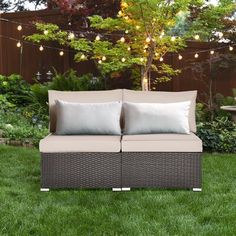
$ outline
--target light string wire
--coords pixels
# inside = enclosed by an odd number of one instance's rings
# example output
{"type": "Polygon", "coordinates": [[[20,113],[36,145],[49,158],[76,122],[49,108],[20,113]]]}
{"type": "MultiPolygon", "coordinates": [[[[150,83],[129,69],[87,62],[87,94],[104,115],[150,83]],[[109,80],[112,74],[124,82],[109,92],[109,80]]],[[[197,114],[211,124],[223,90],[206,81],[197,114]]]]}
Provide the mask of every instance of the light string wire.
{"type": "MultiPolygon", "coordinates": [[[[202,50],[196,50],[188,52],[172,52],[172,54],[177,55],[179,55],[179,60],[183,60],[183,56],[181,55],[186,55],[193,54],[196,59],[199,57],[199,54],[209,52],[213,55],[216,51],[218,51],[224,49],[229,48],[230,51],[232,51],[235,49],[233,48],[236,44],[236,43],[226,44],[223,46],[216,47],[202,50]]],[[[55,47],[46,45],[40,46],[40,44],[35,43],[27,41],[27,40],[18,39],[11,37],[6,36],[4,35],[0,35],[1,38],[3,38],[19,42],[25,44],[36,46],[39,46],[43,48],[48,49],[56,50],[62,52],[74,52],[76,51],[71,49],[67,49],[64,47],[55,47]]],[[[3,21],[15,24],[19,26],[26,26],[35,27],[35,24],[31,23],[23,23],[15,21],[0,17],[0,21],[3,21]]],[[[68,30],[64,30],[70,33],[83,33],[83,31],[78,31],[68,30]]],[[[114,36],[116,34],[112,33],[111,34],[101,33],[104,35],[112,35],[114,36]]],[[[90,32],[88,33],[97,34],[94,32],[90,32]]],[[[160,61],[163,61],[163,57],[161,57],[162,60],[160,61]]],[[[125,35],[123,34],[118,34],[121,35],[125,35]]],[[[21,28],[20,32],[22,30],[21,28]]]]}

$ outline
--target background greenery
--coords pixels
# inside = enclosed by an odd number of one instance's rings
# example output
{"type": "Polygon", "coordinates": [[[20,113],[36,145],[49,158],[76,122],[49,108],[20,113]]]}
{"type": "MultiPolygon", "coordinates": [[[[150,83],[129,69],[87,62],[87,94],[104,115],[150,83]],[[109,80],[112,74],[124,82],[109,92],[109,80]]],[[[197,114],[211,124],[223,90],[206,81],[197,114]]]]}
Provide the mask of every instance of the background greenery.
{"type": "MultiPolygon", "coordinates": [[[[49,119],[48,112],[48,90],[73,91],[77,91],[100,90],[105,89],[105,80],[98,78],[94,78],[92,74],[87,74],[80,77],[72,69],[63,74],[56,73],[51,81],[40,83],[36,81],[32,86],[26,82],[18,75],[12,75],[8,77],[4,76],[0,76],[0,129],[3,137],[12,140],[17,140],[23,143],[31,143],[37,147],[40,140],[48,134],[48,123],[49,119]]],[[[213,105],[213,109],[209,109],[208,104],[198,103],[197,106],[197,134],[203,141],[203,146],[206,151],[236,153],[236,125],[232,122],[230,114],[221,110],[219,106],[226,105],[235,105],[236,103],[234,97],[225,97],[218,93],[212,100],[213,105]]]]}

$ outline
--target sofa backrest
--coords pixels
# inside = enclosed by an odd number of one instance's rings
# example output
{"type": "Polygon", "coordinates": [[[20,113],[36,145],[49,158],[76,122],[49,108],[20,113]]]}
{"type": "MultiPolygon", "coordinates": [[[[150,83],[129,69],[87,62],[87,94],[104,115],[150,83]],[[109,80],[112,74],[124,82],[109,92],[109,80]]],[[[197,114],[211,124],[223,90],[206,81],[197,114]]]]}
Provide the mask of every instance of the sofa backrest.
{"type": "Polygon", "coordinates": [[[197,91],[192,91],[176,92],[146,91],[135,91],[123,89],[123,102],[145,103],[170,103],[186,101],[191,101],[191,105],[190,109],[189,120],[190,129],[192,132],[196,132],[196,124],[195,111],[196,103],[197,91]]]}
{"type": "Polygon", "coordinates": [[[50,90],[49,93],[49,104],[50,124],[50,132],[55,132],[56,130],[56,112],[55,101],[57,100],[61,100],[69,102],[86,103],[98,103],[105,102],[122,101],[122,97],[123,95],[122,90],[117,90],[97,91],[80,91],[76,92],[58,91],[50,90]]]}

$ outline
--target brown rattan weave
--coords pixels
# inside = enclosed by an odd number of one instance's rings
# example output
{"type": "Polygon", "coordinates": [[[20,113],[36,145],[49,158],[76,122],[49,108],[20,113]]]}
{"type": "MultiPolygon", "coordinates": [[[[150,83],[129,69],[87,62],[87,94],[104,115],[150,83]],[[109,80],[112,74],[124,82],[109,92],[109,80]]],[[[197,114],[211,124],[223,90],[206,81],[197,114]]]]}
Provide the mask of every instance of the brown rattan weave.
{"type": "Polygon", "coordinates": [[[112,188],[117,187],[118,189],[121,185],[121,157],[120,153],[41,153],[41,187],[44,188],[112,188]]]}
{"type": "Polygon", "coordinates": [[[146,153],[41,153],[41,188],[119,188],[123,187],[140,188],[144,187],[153,188],[201,188],[201,153],[155,153],[150,152],[146,153]]]}
{"type": "Polygon", "coordinates": [[[122,187],[140,188],[144,187],[171,188],[201,188],[201,153],[159,153],[148,152],[144,153],[122,153],[122,187]]]}

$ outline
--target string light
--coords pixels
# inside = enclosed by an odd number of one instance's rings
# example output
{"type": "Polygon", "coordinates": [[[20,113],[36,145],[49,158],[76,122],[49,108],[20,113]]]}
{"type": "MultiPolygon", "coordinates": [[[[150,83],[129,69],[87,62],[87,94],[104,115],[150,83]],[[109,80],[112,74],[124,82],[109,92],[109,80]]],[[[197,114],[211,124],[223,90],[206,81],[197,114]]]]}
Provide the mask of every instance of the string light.
{"type": "Polygon", "coordinates": [[[61,50],[59,53],[60,56],[63,56],[64,54],[63,50],[62,52],[61,50]]]}
{"type": "Polygon", "coordinates": [[[22,30],[22,26],[20,25],[18,25],[17,28],[18,31],[21,31],[22,30]]]}
{"type": "Polygon", "coordinates": [[[231,46],[229,46],[229,51],[233,51],[235,49],[231,46]]]}
{"type": "Polygon", "coordinates": [[[122,2],[122,7],[127,8],[128,6],[128,5],[126,2],[122,2]]]}
{"type": "Polygon", "coordinates": [[[183,56],[179,54],[178,59],[181,60],[183,59],[183,56]]]}
{"type": "Polygon", "coordinates": [[[148,45],[146,43],[144,46],[144,49],[147,49],[148,47],[148,45]]]}
{"type": "Polygon", "coordinates": [[[123,37],[122,36],[120,40],[123,44],[125,42],[125,38],[123,37]]]}
{"type": "Polygon", "coordinates": [[[119,15],[120,17],[123,15],[122,11],[119,11],[118,13],[118,17],[119,15]]]}
{"type": "Polygon", "coordinates": [[[75,38],[75,37],[74,33],[70,32],[68,36],[68,39],[71,40],[75,38]]]}
{"type": "Polygon", "coordinates": [[[173,35],[171,38],[171,41],[175,41],[176,39],[175,35],[174,37],[173,35]]]}
{"type": "Polygon", "coordinates": [[[43,51],[44,49],[45,48],[41,45],[39,48],[40,51],[43,51]]]}
{"type": "Polygon", "coordinates": [[[102,60],[99,60],[98,63],[101,64],[102,64],[102,60]]]}
{"type": "Polygon", "coordinates": [[[129,30],[125,30],[125,34],[128,34],[129,32],[129,30]]]}
{"type": "Polygon", "coordinates": [[[19,42],[21,41],[17,42],[16,46],[19,48],[21,47],[21,42],[19,42]]]}
{"type": "Polygon", "coordinates": [[[80,60],[84,60],[86,57],[83,53],[80,58],[82,59],[80,60]]]}
{"type": "Polygon", "coordinates": [[[131,47],[128,47],[127,50],[130,51],[131,51],[131,47]]]}
{"type": "Polygon", "coordinates": [[[99,41],[101,39],[99,35],[97,35],[95,39],[97,41],[99,41]]]}
{"type": "Polygon", "coordinates": [[[106,60],[106,56],[103,56],[102,59],[102,61],[105,61],[106,60]]]}
{"type": "Polygon", "coordinates": [[[195,35],[194,38],[195,40],[199,40],[200,38],[200,36],[199,35],[195,35]]]}
{"type": "Polygon", "coordinates": [[[140,61],[143,62],[144,62],[144,58],[140,58],[140,61]]]}
{"type": "Polygon", "coordinates": [[[129,20],[129,17],[127,16],[124,17],[125,20],[129,20]]]}
{"type": "Polygon", "coordinates": [[[145,49],[142,51],[145,53],[148,51],[145,49]]]}
{"type": "Polygon", "coordinates": [[[147,37],[146,40],[147,43],[150,43],[151,39],[150,37],[147,37]]]}
{"type": "Polygon", "coordinates": [[[127,60],[124,58],[122,58],[121,61],[124,62],[127,60]]]}
{"type": "Polygon", "coordinates": [[[49,31],[48,33],[48,30],[44,30],[44,35],[48,35],[49,31]]]}
{"type": "Polygon", "coordinates": [[[139,24],[138,26],[137,24],[136,29],[139,30],[140,28],[139,24]]]}
{"type": "Polygon", "coordinates": [[[161,62],[164,60],[162,56],[160,59],[161,62]]]}
{"type": "Polygon", "coordinates": [[[157,57],[159,55],[156,51],[155,56],[157,57]]]}
{"type": "Polygon", "coordinates": [[[196,58],[200,57],[199,56],[199,54],[197,53],[193,56],[196,58]]]}
{"type": "Polygon", "coordinates": [[[215,51],[213,50],[211,50],[210,53],[212,55],[214,55],[215,51]]]}

